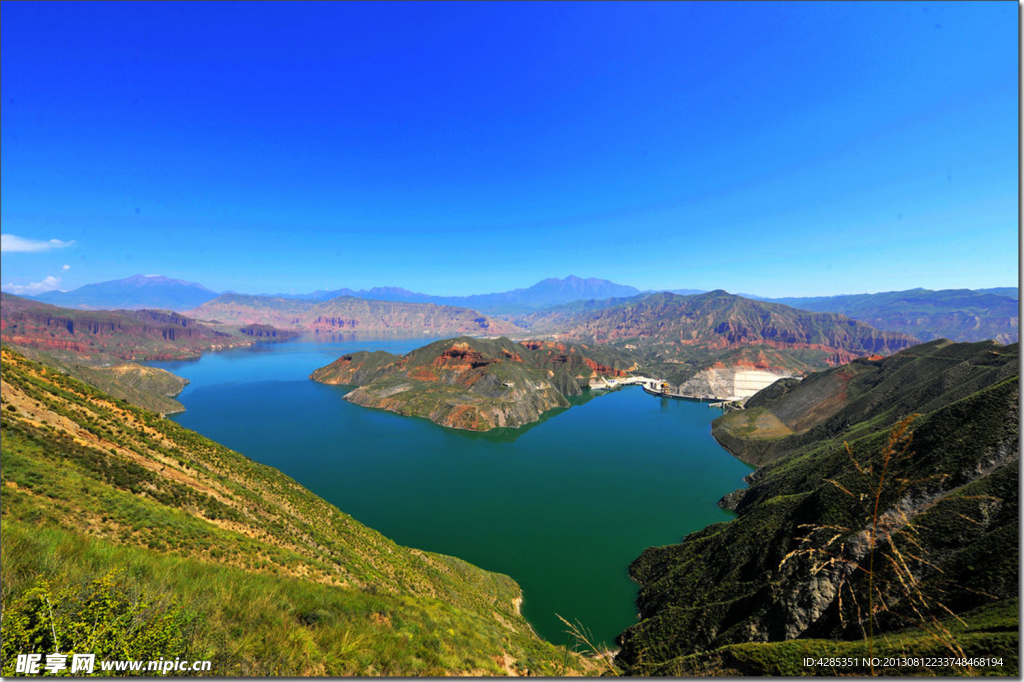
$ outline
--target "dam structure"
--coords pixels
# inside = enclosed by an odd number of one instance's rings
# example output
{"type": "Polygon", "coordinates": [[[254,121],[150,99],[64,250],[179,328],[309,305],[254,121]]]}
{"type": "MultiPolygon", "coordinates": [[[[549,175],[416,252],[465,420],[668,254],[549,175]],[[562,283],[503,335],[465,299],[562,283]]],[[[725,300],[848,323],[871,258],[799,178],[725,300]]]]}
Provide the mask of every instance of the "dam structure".
{"type": "Polygon", "coordinates": [[[648,394],[659,396],[711,402],[721,405],[728,403],[739,403],[780,379],[794,376],[787,373],[756,368],[738,367],[713,367],[701,371],[681,385],[674,386],[663,380],[644,376],[617,378],[597,377],[590,380],[589,385],[590,390],[607,390],[628,385],[641,385],[648,394]]]}

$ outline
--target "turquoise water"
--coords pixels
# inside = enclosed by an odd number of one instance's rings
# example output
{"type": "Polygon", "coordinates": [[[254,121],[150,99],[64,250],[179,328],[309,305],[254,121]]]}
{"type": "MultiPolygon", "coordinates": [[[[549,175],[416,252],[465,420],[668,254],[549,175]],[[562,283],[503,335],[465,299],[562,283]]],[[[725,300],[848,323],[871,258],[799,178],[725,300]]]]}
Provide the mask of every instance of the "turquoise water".
{"type": "Polygon", "coordinates": [[[567,641],[557,614],[586,626],[597,640],[612,645],[616,635],[635,621],[636,584],[628,578],[627,568],[645,547],[679,542],[685,534],[731,517],[715,505],[722,495],[742,485],[749,468],[723,450],[710,436],[710,420],[719,413],[705,404],[652,397],[635,386],[595,396],[526,429],[479,435],[445,429],[425,420],[360,407],[341,400],[348,388],[318,384],[306,378],[315,369],[354,349],[382,349],[398,353],[423,345],[424,339],[364,339],[327,342],[296,341],[208,354],[196,361],[151,363],[192,380],[179,398],[188,411],[173,417],[178,423],[284,472],[366,525],[405,545],[457,556],[484,568],[511,575],[524,589],[523,611],[538,633],[552,641],[567,641]]]}

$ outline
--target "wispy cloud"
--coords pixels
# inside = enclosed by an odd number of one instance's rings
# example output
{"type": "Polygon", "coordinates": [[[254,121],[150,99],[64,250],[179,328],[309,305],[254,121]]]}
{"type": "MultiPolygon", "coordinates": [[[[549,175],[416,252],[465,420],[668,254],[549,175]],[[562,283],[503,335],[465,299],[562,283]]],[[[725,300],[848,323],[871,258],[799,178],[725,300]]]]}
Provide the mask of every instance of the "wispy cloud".
{"type": "Polygon", "coordinates": [[[51,276],[47,276],[40,282],[23,285],[7,284],[0,288],[0,290],[17,295],[33,295],[55,290],[61,282],[61,278],[51,276]]]}
{"type": "Polygon", "coordinates": [[[67,271],[71,269],[71,267],[69,264],[65,264],[62,266],[62,270],[66,272],[67,271]]]}
{"type": "Polygon", "coordinates": [[[36,240],[23,238],[12,234],[0,234],[0,251],[5,252],[40,252],[69,247],[75,244],[74,240],[68,241],[64,241],[56,239],[44,240],[36,240]]]}

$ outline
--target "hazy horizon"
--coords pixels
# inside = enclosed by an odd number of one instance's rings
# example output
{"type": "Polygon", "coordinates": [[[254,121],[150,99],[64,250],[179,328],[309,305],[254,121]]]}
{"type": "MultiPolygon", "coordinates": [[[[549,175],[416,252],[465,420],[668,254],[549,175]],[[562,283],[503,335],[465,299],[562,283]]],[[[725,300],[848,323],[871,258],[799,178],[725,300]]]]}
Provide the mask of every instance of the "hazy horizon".
{"type": "MultiPolygon", "coordinates": [[[[465,297],[501,293],[497,291],[479,291],[455,293],[437,293],[428,290],[416,291],[384,284],[358,289],[342,285],[316,290],[258,291],[242,291],[231,289],[220,290],[210,289],[218,294],[234,294],[263,296],[286,295],[306,295],[326,291],[352,290],[356,292],[376,289],[403,289],[411,293],[442,297],[465,297]]],[[[778,296],[769,296],[757,291],[734,291],[715,286],[704,291],[724,290],[730,294],[742,296],[749,295],[770,298],[810,298],[820,296],[836,296],[885,293],[898,290],[858,291],[841,292],[833,294],[809,294],[778,296]]],[[[596,276],[577,276],[571,273],[561,277],[553,277],[523,285],[514,287],[507,291],[528,289],[549,279],[564,280],[574,277],[581,280],[596,279],[624,286],[633,286],[628,282],[620,282],[596,276]]],[[[137,273],[126,278],[85,283],[81,286],[117,281],[121,281],[135,277],[156,277],[206,287],[202,282],[194,282],[159,274],[142,275],[137,273]]],[[[2,288],[4,292],[22,296],[35,297],[50,291],[66,293],[75,289],[53,289],[37,293],[25,293],[10,290],[5,284],[2,288]]],[[[693,289],[698,289],[693,287],[654,287],[646,289],[640,289],[641,293],[693,289]]],[[[1015,283],[992,287],[979,287],[976,289],[1015,288],[1019,283],[1015,283]]],[[[967,287],[945,287],[945,289],[967,289],[967,287]]]]}

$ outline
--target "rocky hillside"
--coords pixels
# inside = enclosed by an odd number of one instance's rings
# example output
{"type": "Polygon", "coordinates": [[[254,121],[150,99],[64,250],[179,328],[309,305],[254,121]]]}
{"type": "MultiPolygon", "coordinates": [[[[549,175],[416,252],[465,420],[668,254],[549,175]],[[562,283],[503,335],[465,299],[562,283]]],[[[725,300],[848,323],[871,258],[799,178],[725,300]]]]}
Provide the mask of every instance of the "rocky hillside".
{"type": "Polygon", "coordinates": [[[3,675],[12,675],[17,653],[89,650],[111,658],[210,659],[214,676],[276,676],[570,674],[594,670],[586,660],[539,640],[519,613],[520,589],[508,576],[486,572],[458,559],[402,547],[361,524],[275,470],[252,461],[152,413],[138,409],[6,349],[2,351],[2,487],[3,675]]]}
{"type": "Polygon", "coordinates": [[[843,316],[830,313],[809,313],[783,305],[750,300],[720,290],[684,297],[668,293],[655,294],[639,300],[581,315],[566,331],[569,336],[600,343],[631,343],[645,347],[670,348],[681,351],[688,349],[726,349],[755,345],[787,350],[818,351],[831,364],[842,364],[860,356],[874,354],[887,355],[914,344],[916,340],[906,334],[882,332],[843,316]]]}
{"type": "MultiPolygon", "coordinates": [[[[864,359],[796,381],[783,380],[750,399],[752,409],[725,415],[715,422],[714,433],[725,446],[761,467],[750,476],[750,488],[728,495],[725,501],[739,517],[687,536],[681,544],[647,550],[631,565],[631,575],[640,583],[639,622],[622,634],[618,662],[634,673],[695,674],[730,660],[748,674],[779,673],[774,657],[850,651],[865,656],[871,641],[876,651],[945,652],[969,651],[970,656],[1000,655],[1007,667],[989,672],[1017,674],[1019,392],[1019,354],[1017,345],[942,343],[920,345],[888,358],[864,359]],[[762,644],[798,639],[788,650],[762,644]]],[[[952,671],[972,672],[968,664],[952,671]]]]}
{"type": "Polygon", "coordinates": [[[319,333],[360,333],[377,334],[394,333],[417,334],[464,334],[493,335],[514,333],[522,330],[511,323],[493,319],[469,309],[425,303],[411,303],[376,301],[344,296],[321,302],[239,294],[224,294],[190,311],[190,315],[202,320],[216,320],[223,323],[238,325],[268,325],[283,329],[319,333]]]}
{"type": "Polygon", "coordinates": [[[547,410],[570,407],[568,397],[579,395],[591,376],[623,376],[632,364],[615,350],[535,341],[513,342],[506,338],[490,341],[461,337],[435,342],[402,356],[381,352],[359,352],[343,356],[329,365],[315,371],[310,378],[323,383],[357,385],[356,389],[346,395],[346,399],[360,405],[384,409],[406,415],[426,417],[439,424],[454,428],[483,431],[498,427],[517,427],[538,420],[547,410]]]}
{"type": "Polygon", "coordinates": [[[198,357],[204,351],[251,345],[255,342],[224,331],[216,330],[177,313],[157,310],[139,310],[99,311],[67,309],[7,294],[0,294],[0,340],[22,346],[47,350],[71,351],[86,359],[100,354],[126,360],[166,360],[198,357]]]}

